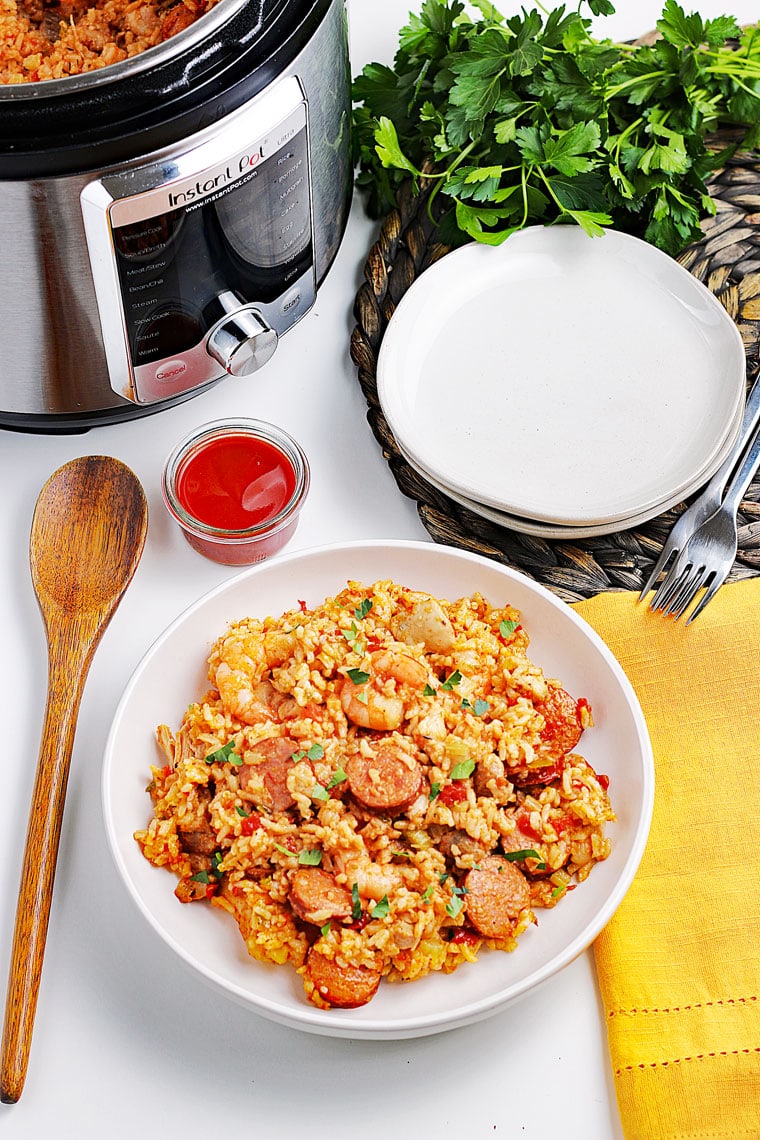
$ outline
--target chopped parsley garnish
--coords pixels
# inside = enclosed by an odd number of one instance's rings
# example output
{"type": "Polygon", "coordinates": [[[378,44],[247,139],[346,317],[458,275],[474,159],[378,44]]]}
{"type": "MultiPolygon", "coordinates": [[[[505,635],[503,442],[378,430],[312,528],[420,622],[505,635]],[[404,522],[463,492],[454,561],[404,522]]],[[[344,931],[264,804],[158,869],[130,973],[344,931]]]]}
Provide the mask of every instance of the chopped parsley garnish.
{"type": "Polygon", "coordinates": [[[299,865],[310,866],[319,866],[322,859],[322,853],[320,849],[312,849],[308,850],[302,850],[299,854],[298,859],[299,865]]]}
{"type": "Polygon", "coordinates": [[[373,919],[378,919],[386,917],[389,914],[390,908],[389,900],[386,894],[379,902],[377,902],[370,912],[373,919]]]}
{"type": "Polygon", "coordinates": [[[443,681],[441,686],[442,690],[449,691],[453,690],[462,680],[462,673],[458,670],[453,671],[444,682],[443,681]]]}
{"type": "Polygon", "coordinates": [[[344,638],[351,648],[357,652],[361,652],[363,643],[360,640],[360,632],[355,622],[352,622],[350,628],[341,631],[344,638]]]}
{"type": "Polygon", "coordinates": [[[435,696],[436,692],[435,688],[428,683],[426,683],[423,690],[423,696],[435,696]]]}
{"type": "Polygon", "coordinates": [[[430,900],[434,890],[434,884],[430,883],[427,887],[422,895],[422,900],[426,902],[430,900]]]}
{"type": "Polygon", "coordinates": [[[320,928],[320,933],[322,937],[326,937],[330,933],[331,929],[331,924],[332,923],[328,922],[320,928]]]}
{"type": "Polygon", "coordinates": [[[203,870],[198,872],[190,877],[191,881],[202,883],[207,885],[211,882],[207,871],[203,870]]]}
{"type": "Polygon", "coordinates": [[[361,917],[361,903],[359,895],[358,884],[354,882],[351,889],[352,903],[352,917],[354,921],[358,921],[361,917]]]}
{"type": "Polygon", "coordinates": [[[366,684],[370,678],[370,674],[363,670],[356,668],[347,670],[347,676],[353,684],[358,686],[366,684]]]}
{"type": "Polygon", "coordinates": [[[315,743],[307,750],[300,750],[292,754],[292,759],[296,761],[307,758],[313,761],[322,759],[324,756],[324,749],[321,744],[315,743]]]}
{"type": "Polygon", "coordinates": [[[540,860],[539,854],[533,849],[525,849],[506,853],[506,861],[513,862],[523,861],[527,859],[534,859],[538,860],[537,868],[542,870],[546,868],[546,863],[540,860]]]}
{"type": "Polygon", "coordinates": [[[499,632],[504,639],[509,639],[517,628],[519,623],[517,621],[504,619],[500,623],[499,628],[499,632]]]}
{"type": "Polygon", "coordinates": [[[453,918],[457,917],[464,905],[461,898],[456,895],[454,895],[447,904],[445,908],[448,915],[453,918]]]}
{"type": "Polygon", "coordinates": [[[275,848],[282,853],[288,856],[293,856],[294,852],[290,851],[288,848],[277,842],[273,843],[275,848]]]}
{"type": "Polygon", "coordinates": [[[333,774],[326,786],[326,790],[330,790],[348,779],[347,774],[342,768],[338,768],[333,774]]]}
{"type": "Polygon", "coordinates": [[[238,815],[242,818],[246,818],[249,816],[249,812],[244,809],[241,805],[236,805],[235,810],[238,815]]]}
{"type": "Polygon", "coordinates": [[[475,761],[471,759],[466,759],[468,760],[455,764],[451,771],[451,780],[460,780],[465,779],[472,775],[476,766],[475,761]]]}
{"type": "Polygon", "coordinates": [[[434,782],[431,786],[428,796],[429,801],[434,801],[438,796],[440,792],[440,782],[434,782]]]}
{"type": "Polygon", "coordinates": [[[358,620],[362,620],[371,610],[373,606],[372,600],[365,598],[354,610],[354,615],[358,620]]]}
{"type": "Polygon", "coordinates": [[[232,738],[228,743],[206,756],[204,761],[208,764],[229,762],[238,765],[242,765],[243,761],[234,751],[235,742],[232,738]]]}
{"type": "Polygon", "coordinates": [[[316,784],[311,792],[311,798],[320,801],[327,801],[331,798],[326,788],[319,784],[316,784]]]}
{"type": "Polygon", "coordinates": [[[483,699],[479,698],[474,701],[473,710],[477,716],[483,716],[489,710],[489,702],[483,699]]]}
{"type": "Polygon", "coordinates": [[[222,873],[220,866],[224,857],[220,851],[215,851],[212,856],[212,874],[217,878],[222,878],[222,873]]]}

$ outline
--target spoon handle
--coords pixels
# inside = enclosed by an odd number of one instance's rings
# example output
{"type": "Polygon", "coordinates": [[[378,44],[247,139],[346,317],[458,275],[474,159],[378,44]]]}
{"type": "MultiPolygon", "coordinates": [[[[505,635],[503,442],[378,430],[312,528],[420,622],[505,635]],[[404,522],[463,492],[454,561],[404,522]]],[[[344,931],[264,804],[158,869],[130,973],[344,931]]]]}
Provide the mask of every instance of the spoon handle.
{"type": "Polygon", "coordinates": [[[0,1101],[14,1104],[21,1096],[26,1074],[43,962],[72,749],[84,683],[96,645],[92,630],[87,630],[84,639],[76,635],[81,624],[74,621],[61,630],[49,632],[50,646],[47,702],[29,818],[14,929],[0,1058],[0,1101]]]}

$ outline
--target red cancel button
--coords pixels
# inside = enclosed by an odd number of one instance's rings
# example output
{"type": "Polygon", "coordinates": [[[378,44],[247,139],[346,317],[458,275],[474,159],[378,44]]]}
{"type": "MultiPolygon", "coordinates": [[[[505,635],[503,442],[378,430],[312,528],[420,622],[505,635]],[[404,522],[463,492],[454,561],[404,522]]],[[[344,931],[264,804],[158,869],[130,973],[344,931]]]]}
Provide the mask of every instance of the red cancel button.
{"type": "Polygon", "coordinates": [[[160,382],[168,382],[176,379],[187,371],[187,365],[183,360],[175,359],[176,360],[164,361],[157,370],[155,374],[155,379],[160,382]]]}

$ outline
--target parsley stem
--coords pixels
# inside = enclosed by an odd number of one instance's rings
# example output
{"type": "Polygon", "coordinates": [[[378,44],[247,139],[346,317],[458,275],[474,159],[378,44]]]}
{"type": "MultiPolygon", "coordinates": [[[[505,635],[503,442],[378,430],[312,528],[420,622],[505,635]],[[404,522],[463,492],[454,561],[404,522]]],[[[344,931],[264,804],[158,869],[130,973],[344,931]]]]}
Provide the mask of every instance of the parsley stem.
{"type": "Polygon", "coordinates": [[[605,95],[607,100],[611,99],[630,88],[635,87],[644,81],[652,79],[665,78],[667,73],[661,69],[656,71],[650,72],[633,77],[622,82],[606,90],[605,95]]]}
{"type": "Polygon", "coordinates": [[[432,189],[428,197],[427,206],[427,212],[431,222],[435,224],[436,220],[432,214],[432,205],[435,198],[450,176],[456,169],[472,151],[477,143],[473,140],[461,151],[460,151],[452,163],[439,175],[434,175],[438,180],[432,189]]]}

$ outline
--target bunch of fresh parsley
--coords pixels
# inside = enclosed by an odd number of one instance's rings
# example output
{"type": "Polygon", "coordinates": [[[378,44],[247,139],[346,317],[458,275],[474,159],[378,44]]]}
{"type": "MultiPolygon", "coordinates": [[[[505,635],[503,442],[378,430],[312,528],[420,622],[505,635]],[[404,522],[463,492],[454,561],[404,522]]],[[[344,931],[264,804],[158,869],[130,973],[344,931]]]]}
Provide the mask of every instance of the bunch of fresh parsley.
{"type": "MultiPolygon", "coordinates": [[[[710,19],[686,12],[675,0],[667,0],[657,27],[660,37],[651,45],[616,43],[591,36],[591,19],[562,6],[548,12],[534,9],[506,19],[486,0],[471,0],[480,18],[470,18],[460,0],[427,0],[401,31],[393,67],[370,63],[354,81],[354,129],[358,185],[368,191],[370,212],[377,216],[393,206],[401,181],[433,171],[430,201],[436,200],[443,240],[455,245],[470,238],[494,244],[528,223],[576,222],[593,235],[609,224],[636,234],[673,254],[700,235],[699,220],[714,210],[705,180],[726,158],[726,151],[711,146],[711,135],[728,124],[737,129],[734,144],[754,149],[760,141],[760,25],[742,31],[731,15],[710,19]]],[[[610,0],[586,0],[595,17],[614,13],[610,0]]]]}

